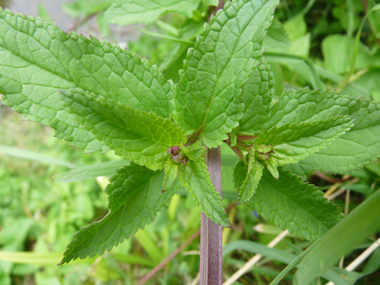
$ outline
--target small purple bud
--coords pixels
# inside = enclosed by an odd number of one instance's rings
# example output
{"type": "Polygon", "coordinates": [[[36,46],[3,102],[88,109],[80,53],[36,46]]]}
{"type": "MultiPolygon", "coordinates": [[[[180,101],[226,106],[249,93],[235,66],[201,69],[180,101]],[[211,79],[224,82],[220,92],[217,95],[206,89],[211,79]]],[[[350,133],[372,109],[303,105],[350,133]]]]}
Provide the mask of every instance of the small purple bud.
{"type": "Polygon", "coordinates": [[[175,146],[171,148],[171,152],[173,155],[177,155],[180,151],[179,147],[177,146],[175,146]]]}

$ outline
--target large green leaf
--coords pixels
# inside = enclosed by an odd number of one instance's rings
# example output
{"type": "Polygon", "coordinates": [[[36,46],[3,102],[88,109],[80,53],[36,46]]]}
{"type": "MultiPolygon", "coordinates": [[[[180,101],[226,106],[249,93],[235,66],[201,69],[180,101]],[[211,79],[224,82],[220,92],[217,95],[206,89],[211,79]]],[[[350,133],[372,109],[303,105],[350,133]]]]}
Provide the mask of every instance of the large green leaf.
{"type": "Polygon", "coordinates": [[[230,227],[230,223],[224,208],[221,197],[213,185],[205,162],[203,158],[200,158],[195,161],[189,160],[187,164],[179,167],[178,179],[184,188],[191,193],[203,213],[210,219],[221,226],[230,227]]]}
{"type": "Polygon", "coordinates": [[[354,124],[354,118],[349,116],[336,116],[322,120],[307,122],[292,124],[286,124],[279,127],[274,127],[261,133],[258,137],[255,142],[256,145],[272,145],[274,150],[271,156],[277,160],[278,165],[283,165],[299,161],[324,148],[332,143],[348,131],[354,124]]]}
{"type": "Polygon", "coordinates": [[[61,98],[63,104],[66,108],[83,126],[94,134],[101,141],[115,151],[116,154],[133,161],[141,165],[144,165],[153,170],[162,169],[164,166],[168,155],[167,151],[169,147],[176,146],[181,146],[187,141],[184,131],[182,130],[168,118],[163,118],[158,116],[152,112],[148,113],[144,111],[130,107],[126,107],[114,101],[78,88],[63,91],[61,98]]]}
{"type": "Polygon", "coordinates": [[[65,252],[64,257],[60,264],[67,263],[78,258],[90,257],[101,254],[106,250],[108,251],[141,228],[152,221],[160,209],[169,202],[170,198],[176,193],[179,188],[179,183],[175,182],[167,192],[163,193],[161,191],[164,175],[163,171],[152,171],[144,167],[132,163],[131,165],[119,170],[117,174],[110,179],[110,183],[105,190],[109,201],[109,213],[101,220],[81,229],[74,235],[65,252]]]}
{"type": "Polygon", "coordinates": [[[248,135],[253,135],[258,133],[263,130],[265,123],[269,116],[268,112],[274,91],[273,86],[274,84],[272,71],[271,73],[270,66],[263,57],[259,66],[256,68],[243,88],[242,97],[244,105],[244,114],[239,123],[239,132],[248,135]]]}
{"type": "Polygon", "coordinates": [[[227,133],[237,126],[239,121],[243,114],[241,99],[242,86],[249,78],[254,68],[258,64],[263,52],[262,42],[273,15],[277,0],[252,1],[247,0],[227,1],[223,9],[217,12],[215,17],[211,17],[210,24],[205,25],[203,34],[199,36],[193,49],[189,49],[184,65],[184,70],[180,71],[180,82],[177,87],[176,108],[175,114],[179,125],[186,130],[187,134],[196,133],[201,136],[205,144],[209,147],[215,147],[221,144],[223,140],[227,139],[227,133]]]}
{"type": "Polygon", "coordinates": [[[287,123],[298,123],[323,119],[338,115],[347,115],[355,117],[355,124],[351,130],[325,149],[318,152],[301,161],[297,164],[293,164],[287,167],[294,172],[301,175],[308,174],[315,170],[330,170],[334,172],[341,172],[350,169],[354,169],[366,165],[380,156],[380,103],[351,97],[338,94],[333,91],[326,91],[322,92],[318,90],[311,91],[307,88],[297,91],[294,90],[284,93],[270,111],[270,118],[265,126],[268,129],[276,125],[278,127],[287,123]]]}
{"type": "Polygon", "coordinates": [[[287,230],[292,234],[314,241],[322,236],[338,222],[343,216],[339,207],[329,202],[323,196],[323,192],[319,191],[317,187],[303,182],[297,177],[279,168],[280,178],[278,181],[265,169],[263,175],[252,199],[248,203],[263,216],[283,228],[287,230]]]}
{"type": "Polygon", "coordinates": [[[163,117],[169,117],[173,109],[172,102],[174,98],[173,84],[166,81],[155,67],[151,67],[149,63],[115,45],[113,46],[106,41],[100,42],[95,38],[88,39],[71,32],[67,35],[53,24],[39,18],[31,17],[20,14],[15,15],[0,8],[0,93],[4,94],[2,102],[22,114],[24,119],[33,121],[50,126],[57,130],[56,136],[70,141],[73,146],[91,151],[108,149],[90,133],[66,112],[60,102],[57,90],[61,90],[78,87],[117,101],[126,106],[130,106],[145,111],[152,111],[163,117]]]}
{"type": "Polygon", "coordinates": [[[200,4],[200,0],[162,0],[158,1],[152,0],[146,0],[142,1],[136,0],[117,0],[105,13],[106,18],[109,22],[124,25],[136,23],[143,23],[147,24],[155,21],[163,14],[170,12],[178,12],[190,17],[192,16],[193,12],[200,4]]]}

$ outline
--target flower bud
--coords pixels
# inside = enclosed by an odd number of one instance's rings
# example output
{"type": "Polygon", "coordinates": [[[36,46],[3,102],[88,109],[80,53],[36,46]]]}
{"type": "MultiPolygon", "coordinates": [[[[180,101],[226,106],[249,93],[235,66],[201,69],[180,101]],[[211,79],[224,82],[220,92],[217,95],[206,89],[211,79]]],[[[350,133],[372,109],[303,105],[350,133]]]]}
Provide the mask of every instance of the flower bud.
{"type": "Polygon", "coordinates": [[[171,154],[176,155],[180,152],[180,150],[178,146],[175,146],[171,148],[171,154]]]}

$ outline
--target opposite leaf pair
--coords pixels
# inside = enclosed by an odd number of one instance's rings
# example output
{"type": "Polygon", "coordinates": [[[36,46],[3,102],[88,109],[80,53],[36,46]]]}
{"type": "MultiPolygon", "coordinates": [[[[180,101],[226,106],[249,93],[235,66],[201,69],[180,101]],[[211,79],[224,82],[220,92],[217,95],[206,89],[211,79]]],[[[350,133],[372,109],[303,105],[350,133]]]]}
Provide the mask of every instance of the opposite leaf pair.
{"type": "Polygon", "coordinates": [[[238,199],[238,203],[248,202],[254,194],[263,173],[264,162],[267,168],[274,178],[279,179],[279,173],[277,167],[292,163],[296,163],[301,160],[320,150],[325,148],[347,132],[354,124],[354,118],[349,116],[336,116],[328,119],[301,123],[299,124],[286,124],[279,127],[274,127],[267,131],[260,133],[256,139],[253,146],[248,148],[249,155],[247,176],[239,189],[240,191],[238,199]]]}
{"type": "Polygon", "coordinates": [[[307,89],[286,91],[274,104],[272,76],[269,65],[263,57],[263,40],[272,19],[277,0],[239,0],[226,2],[224,10],[219,10],[196,41],[194,48],[189,49],[178,84],[165,80],[155,66],[105,41],[101,42],[93,38],[87,39],[74,33],[66,34],[55,26],[41,19],[0,10],[0,92],[5,95],[2,102],[23,114],[23,118],[54,127],[57,137],[68,140],[72,145],[90,151],[115,149],[116,154],[134,162],[120,170],[111,180],[105,191],[109,199],[109,212],[102,220],[80,230],[68,246],[62,263],[78,258],[100,254],[116,245],[151,221],[157,213],[182,186],[191,193],[203,212],[216,223],[226,226],[230,224],[219,195],[212,184],[203,155],[204,148],[193,148],[194,144],[201,139],[208,148],[216,147],[225,142],[243,159],[235,165],[234,176],[236,188],[240,189],[238,203],[246,202],[263,215],[292,233],[311,240],[317,239],[342,218],[340,209],[327,201],[316,187],[303,183],[301,179],[284,170],[288,169],[300,175],[308,174],[314,170],[330,170],[338,172],[363,166],[380,155],[380,104],[356,99],[331,92],[311,91],[307,89]],[[249,160],[244,162],[246,152],[249,160]]]}
{"type": "Polygon", "coordinates": [[[204,160],[200,158],[206,149],[202,147],[196,148],[191,147],[187,148],[182,146],[186,141],[185,132],[169,119],[156,116],[153,112],[148,113],[140,110],[127,107],[115,102],[110,99],[106,100],[100,96],[78,89],[61,92],[62,102],[68,112],[72,113],[75,119],[107,146],[115,150],[115,153],[153,170],[161,170],[165,167],[165,179],[161,190],[167,191],[173,183],[177,175],[180,182],[194,197],[203,212],[214,221],[225,226],[229,226],[229,222],[224,210],[220,197],[213,186],[204,160]],[[216,214],[220,215],[219,219],[216,214]]]}

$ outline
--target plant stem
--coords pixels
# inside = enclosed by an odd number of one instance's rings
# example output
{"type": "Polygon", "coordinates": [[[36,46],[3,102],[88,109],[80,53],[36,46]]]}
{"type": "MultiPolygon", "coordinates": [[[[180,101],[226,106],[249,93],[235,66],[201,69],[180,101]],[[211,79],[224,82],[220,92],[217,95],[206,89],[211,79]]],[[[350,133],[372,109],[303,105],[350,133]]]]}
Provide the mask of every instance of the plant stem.
{"type": "MultiPolygon", "coordinates": [[[[209,219],[202,213],[201,216],[201,230],[200,237],[201,241],[200,260],[200,274],[199,285],[222,285],[222,227],[209,219]]],[[[221,147],[211,149],[207,149],[207,164],[212,182],[215,188],[221,197],[221,147]]],[[[209,21],[211,16],[216,14],[216,11],[222,8],[224,4],[224,0],[219,0],[218,6],[214,8],[208,19],[209,21]]]]}
{"type": "MultiPolygon", "coordinates": [[[[222,285],[222,227],[209,219],[202,213],[201,220],[201,239],[200,262],[200,285],[222,285]]],[[[221,149],[220,146],[217,148],[207,150],[207,164],[213,185],[221,196],[221,149]]]]}

